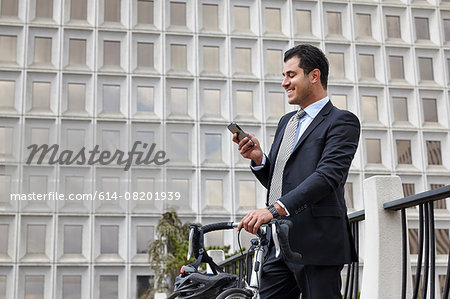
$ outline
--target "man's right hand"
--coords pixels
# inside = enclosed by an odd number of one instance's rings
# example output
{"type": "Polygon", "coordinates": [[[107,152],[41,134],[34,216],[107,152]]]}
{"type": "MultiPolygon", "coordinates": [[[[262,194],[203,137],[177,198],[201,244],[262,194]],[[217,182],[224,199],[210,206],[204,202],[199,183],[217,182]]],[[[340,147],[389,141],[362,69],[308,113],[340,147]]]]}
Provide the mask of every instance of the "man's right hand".
{"type": "Polygon", "coordinates": [[[238,149],[243,158],[251,159],[256,166],[258,166],[262,163],[263,157],[263,152],[260,146],[260,144],[257,138],[252,135],[248,133],[247,134],[254,143],[254,146],[252,146],[252,142],[246,137],[244,138],[239,142],[237,138],[238,134],[234,133],[232,141],[238,144],[238,149]]]}

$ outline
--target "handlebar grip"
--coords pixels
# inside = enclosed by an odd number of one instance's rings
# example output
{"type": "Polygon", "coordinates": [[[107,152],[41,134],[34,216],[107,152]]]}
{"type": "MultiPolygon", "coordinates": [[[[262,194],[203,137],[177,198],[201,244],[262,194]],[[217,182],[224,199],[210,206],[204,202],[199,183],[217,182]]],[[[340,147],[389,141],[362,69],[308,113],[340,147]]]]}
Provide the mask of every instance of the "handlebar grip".
{"type": "Polygon", "coordinates": [[[203,226],[201,229],[204,233],[207,233],[212,231],[229,229],[233,229],[233,222],[222,222],[218,223],[215,223],[203,226]]]}
{"type": "Polygon", "coordinates": [[[300,262],[302,260],[302,256],[300,253],[292,251],[289,244],[289,240],[288,236],[289,230],[292,226],[292,222],[291,221],[283,220],[278,220],[278,223],[276,224],[277,228],[277,233],[279,240],[279,244],[282,252],[285,257],[288,261],[296,262],[300,262]]]}

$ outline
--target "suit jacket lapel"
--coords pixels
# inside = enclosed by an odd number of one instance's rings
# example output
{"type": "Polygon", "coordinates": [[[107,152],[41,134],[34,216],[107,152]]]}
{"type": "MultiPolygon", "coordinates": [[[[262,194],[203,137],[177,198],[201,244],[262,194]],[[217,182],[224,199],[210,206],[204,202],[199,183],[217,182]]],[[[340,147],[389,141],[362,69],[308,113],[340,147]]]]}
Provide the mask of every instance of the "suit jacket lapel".
{"type": "Polygon", "coordinates": [[[323,121],[325,117],[330,111],[332,107],[331,101],[329,101],[322,109],[313,120],[305,131],[300,138],[293,150],[293,152],[297,150],[311,132],[323,121]]]}

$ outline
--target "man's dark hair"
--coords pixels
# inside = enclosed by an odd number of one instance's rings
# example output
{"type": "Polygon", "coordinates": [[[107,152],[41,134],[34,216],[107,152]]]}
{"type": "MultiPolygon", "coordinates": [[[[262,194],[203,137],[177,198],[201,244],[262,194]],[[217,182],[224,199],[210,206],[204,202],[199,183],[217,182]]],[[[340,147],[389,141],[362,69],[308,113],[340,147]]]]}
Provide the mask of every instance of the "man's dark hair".
{"type": "Polygon", "coordinates": [[[322,85],[324,89],[327,89],[327,84],[329,69],[329,65],[328,60],[323,52],[318,48],[314,46],[306,44],[302,44],[294,47],[285,52],[284,57],[284,62],[285,62],[293,57],[297,57],[300,58],[300,62],[298,66],[303,69],[305,74],[309,74],[312,70],[316,69],[320,69],[320,80],[322,85]]]}

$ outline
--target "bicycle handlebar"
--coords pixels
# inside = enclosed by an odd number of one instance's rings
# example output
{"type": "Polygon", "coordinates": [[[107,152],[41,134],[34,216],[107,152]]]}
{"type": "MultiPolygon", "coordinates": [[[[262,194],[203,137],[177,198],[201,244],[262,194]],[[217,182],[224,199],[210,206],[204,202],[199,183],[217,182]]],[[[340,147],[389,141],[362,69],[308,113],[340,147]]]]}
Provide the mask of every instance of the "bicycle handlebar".
{"type": "Polygon", "coordinates": [[[203,233],[207,233],[213,231],[220,230],[231,229],[238,225],[232,222],[218,222],[220,223],[215,223],[206,225],[200,228],[202,229],[203,233]]]}
{"type": "Polygon", "coordinates": [[[289,229],[292,228],[292,222],[288,220],[282,219],[284,220],[277,220],[273,222],[276,228],[276,232],[275,233],[278,238],[279,245],[281,249],[281,251],[288,261],[297,262],[301,261],[302,257],[300,253],[292,251],[290,247],[288,235],[289,235],[289,229]]]}
{"type": "MultiPolygon", "coordinates": [[[[289,229],[292,228],[292,221],[285,219],[278,220],[274,219],[263,225],[268,226],[272,225],[272,234],[278,256],[280,249],[286,259],[295,262],[302,260],[302,256],[300,253],[294,252],[290,249],[288,234],[289,236],[289,229]]],[[[232,229],[238,226],[238,223],[228,222],[211,223],[200,228],[197,224],[192,224],[189,239],[189,246],[188,259],[192,256],[198,257],[200,249],[204,248],[204,243],[203,234],[210,232],[220,230],[232,229]]],[[[260,238],[263,234],[260,228],[257,234],[260,238]]]]}

